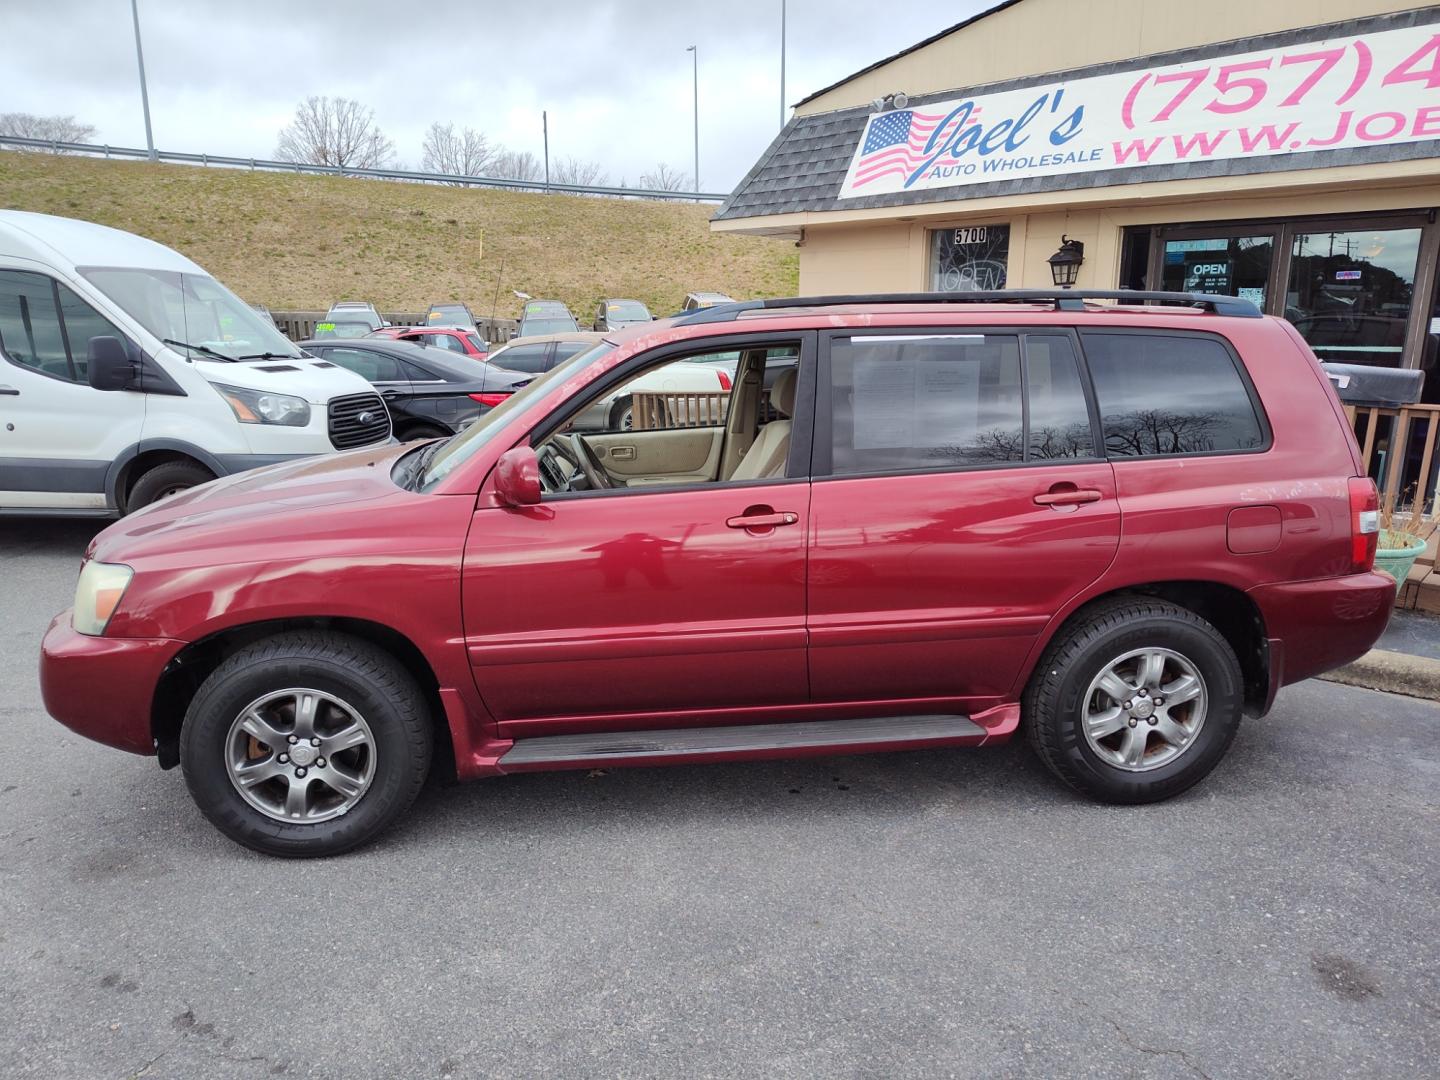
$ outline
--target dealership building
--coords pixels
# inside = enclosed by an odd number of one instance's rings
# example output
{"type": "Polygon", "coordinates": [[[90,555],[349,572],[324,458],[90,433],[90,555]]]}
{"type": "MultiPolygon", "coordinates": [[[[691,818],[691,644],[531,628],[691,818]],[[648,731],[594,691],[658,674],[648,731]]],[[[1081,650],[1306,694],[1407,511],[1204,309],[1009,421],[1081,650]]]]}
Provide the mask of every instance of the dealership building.
{"type": "MultiPolygon", "coordinates": [[[[1375,0],[1213,0],[1199,7],[1179,0],[1011,0],[809,96],[711,221],[713,230],[787,236],[799,245],[801,295],[1035,287],[1164,289],[1236,294],[1294,322],[1323,360],[1431,368],[1440,332],[1437,282],[1440,236],[1440,6],[1420,8],[1375,0]]],[[[1425,399],[1440,401],[1440,374],[1430,374],[1425,399]]]]}

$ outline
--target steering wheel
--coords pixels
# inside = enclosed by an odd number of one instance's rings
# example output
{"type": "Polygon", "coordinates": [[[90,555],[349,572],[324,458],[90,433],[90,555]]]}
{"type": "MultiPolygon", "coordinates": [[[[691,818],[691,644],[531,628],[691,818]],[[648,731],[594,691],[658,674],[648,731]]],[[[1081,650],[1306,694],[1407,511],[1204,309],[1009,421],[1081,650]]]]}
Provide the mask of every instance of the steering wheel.
{"type": "Polygon", "coordinates": [[[594,450],[585,442],[580,434],[576,433],[569,436],[573,457],[583,472],[592,490],[612,488],[614,486],[594,450]]]}

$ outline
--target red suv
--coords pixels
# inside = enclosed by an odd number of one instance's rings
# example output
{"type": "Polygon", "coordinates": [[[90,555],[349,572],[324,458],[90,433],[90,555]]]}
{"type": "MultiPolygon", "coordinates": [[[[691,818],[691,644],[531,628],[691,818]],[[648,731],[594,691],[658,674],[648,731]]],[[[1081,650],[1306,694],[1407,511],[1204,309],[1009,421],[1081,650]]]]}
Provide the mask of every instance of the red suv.
{"type": "Polygon", "coordinates": [[[55,619],[43,643],[42,686],[51,715],[89,738],[182,767],[192,796],[212,822],[238,842],[278,855],[329,855],[368,841],[409,807],[434,762],[464,779],[523,771],[767,758],[996,743],[1023,726],[1040,757],[1068,785],[1107,802],[1138,803],[1174,796],[1204,777],[1224,755],[1244,714],[1263,716],[1281,687],[1357,658],[1380,636],[1394,598],[1394,581],[1373,571],[1378,502],[1336,395],[1299,334],[1240,299],[1180,294],[1020,293],[744,301],[626,330],[569,359],[450,440],[363,450],[240,474],[178,494],[111,525],[88,548],[73,608],[55,619]],[[632,426],[612,428],[596,405],[664,365],[739,353],[728,391],[635,390],[632,426]],[[786,356],[793,362],[764,393],[766,366],[786,356]]]}

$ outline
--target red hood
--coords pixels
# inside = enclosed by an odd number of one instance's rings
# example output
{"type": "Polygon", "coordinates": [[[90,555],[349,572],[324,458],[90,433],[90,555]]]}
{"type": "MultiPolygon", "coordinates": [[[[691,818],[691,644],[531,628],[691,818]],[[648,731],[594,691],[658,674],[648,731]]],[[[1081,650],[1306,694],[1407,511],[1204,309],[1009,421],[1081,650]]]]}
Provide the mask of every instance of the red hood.
{"type": "Polygon", "coordinates": [[[270,466],[223,478],[168,498],[128,516],[96,535],[86,555],[117,563],[142,555],[195,550],[222,536],[226,545],[253,543],[258,554],[269,542],[294,533],[284,523],[299,518],[312,524],[328,515],[313,513],[318,509],[407,496],[391,478],[391,466],[410,447],[387,445],[270,466]]]}

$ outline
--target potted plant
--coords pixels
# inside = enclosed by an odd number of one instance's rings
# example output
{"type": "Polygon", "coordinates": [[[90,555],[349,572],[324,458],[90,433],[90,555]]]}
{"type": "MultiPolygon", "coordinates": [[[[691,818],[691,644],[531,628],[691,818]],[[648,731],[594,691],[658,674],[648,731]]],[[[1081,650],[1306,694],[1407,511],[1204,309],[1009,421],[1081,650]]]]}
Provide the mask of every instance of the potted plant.
{"type": "Polygon", "coordinates": [[[1404,515],[1394,506],[1382,510],[1380,521],[1380,532],[1374,568],[1391,576],[1402,589],[1417,559],[1426,549],[1430,538],[1440,527],[1440,520],[1425,519],[1418,505],[1404,515]]]}

